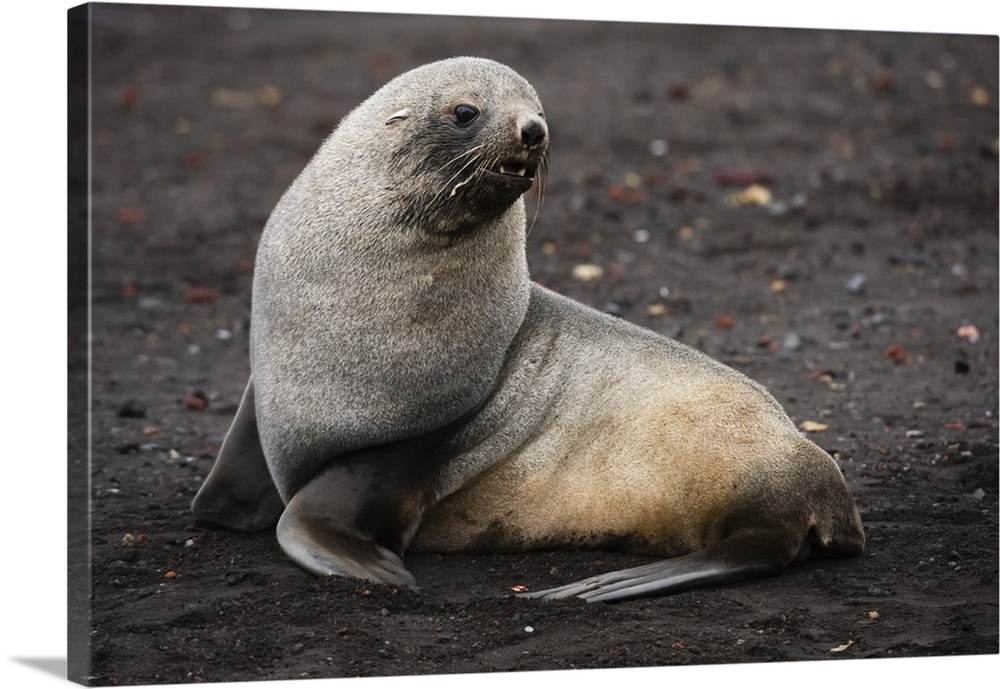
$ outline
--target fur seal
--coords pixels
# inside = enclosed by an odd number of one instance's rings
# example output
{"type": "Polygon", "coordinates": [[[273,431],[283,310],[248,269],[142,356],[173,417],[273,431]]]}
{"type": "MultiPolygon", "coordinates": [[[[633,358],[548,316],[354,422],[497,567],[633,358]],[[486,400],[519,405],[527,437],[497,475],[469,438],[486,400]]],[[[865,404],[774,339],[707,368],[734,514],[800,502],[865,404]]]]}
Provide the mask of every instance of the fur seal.
{"type": "Polygon", "coordinates": [[[618,548],[665,557],[659,562],[528,595],[615,600],[772,573],[815,548],[832,553],[857,554],[865,547],[861,520],[839,469],[827,453],[801,436],[774,398],[758,384],[694,349],[567,299],[530,281],[526,262],[524,194],[544,171],[550,135],[535,89],[512,69],[490,60],[465,57],[434,62],[396,77],[345,117],[278,203],[261,237],[253,283],[250,382],[215,465],[192,504],[196,517],[232,528],[255,531],[276,525],[280,546],[308,571],[415,586],[401,559],[406,551],[495,552],[563,547],[618,548]]]}

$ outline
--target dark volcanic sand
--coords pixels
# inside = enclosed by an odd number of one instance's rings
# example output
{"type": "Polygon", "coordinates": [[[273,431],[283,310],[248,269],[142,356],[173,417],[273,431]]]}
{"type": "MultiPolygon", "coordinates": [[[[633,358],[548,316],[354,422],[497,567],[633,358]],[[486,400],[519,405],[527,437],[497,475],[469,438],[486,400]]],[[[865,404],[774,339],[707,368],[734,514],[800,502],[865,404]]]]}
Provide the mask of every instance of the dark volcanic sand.
{"type": "MultiPolygon", "coordinates": [[[[88,624],[92,682],[103,685],[611,667],[995,654],[998,650],[997,450],[998,311],[997,38],[988,37],[376,16],[103,5],[93,12],[93,191],[92,616],[88,624]],[[514,600],[511,586],[545,587],[650,559],[600,551],[409,558],[420,593],[307,574],[282,555],[272,533],[238,534],[196,523],[187,507],[210,468],[245,384],[251,276],[257,238],[274,203],[340,117],[394,74],[452,54],[477,54],[505,61],[534,84],[545,105],[553,142],[546,196],[528,240],[532,276],[555,290],[702,349],[766,385],[795,419],[828,425],[811,437],[836,456],[865,520],[869,546],[863,557],[803,563],[774,578],[613,605],[514,600]],[[773,194],[771,206],[731,201],[754,182],[773,194]],[[598,264],[603,277],[586,283],[571,276],[576,264],[598,264]],[[965,324],[978,328],[978,341],[958,335],[965,324]]],[[[71,382],[84,381],[85,341],[71,341],[71,382]]],[[[73,453],[85,444],[85,418],[70,424],[73,453]]],[[[70,318],[84,313],[79,293],[70,318]]]]}

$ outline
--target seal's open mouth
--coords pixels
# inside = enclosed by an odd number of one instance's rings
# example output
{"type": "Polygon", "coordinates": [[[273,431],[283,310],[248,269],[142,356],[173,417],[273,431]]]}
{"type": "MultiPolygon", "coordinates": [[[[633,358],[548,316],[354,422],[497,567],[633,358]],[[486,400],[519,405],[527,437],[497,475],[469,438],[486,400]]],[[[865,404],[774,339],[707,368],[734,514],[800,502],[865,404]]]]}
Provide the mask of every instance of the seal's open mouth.
{"type": "Polygon", "coordinates": [[[516,163],[501,163],[499,170],[500,174],[522,177],[526,177],[528,169],[525,165],[516,163]]]}
{"type": "Polygon", "coordinates": [[[524,179],[525,180],[533,180],[535,175],[536,170],[535,166],[527,165],[524,161],[510,160],[500,164],[498,169],[491,171],[497,174],[507,177],[524,179]]]}

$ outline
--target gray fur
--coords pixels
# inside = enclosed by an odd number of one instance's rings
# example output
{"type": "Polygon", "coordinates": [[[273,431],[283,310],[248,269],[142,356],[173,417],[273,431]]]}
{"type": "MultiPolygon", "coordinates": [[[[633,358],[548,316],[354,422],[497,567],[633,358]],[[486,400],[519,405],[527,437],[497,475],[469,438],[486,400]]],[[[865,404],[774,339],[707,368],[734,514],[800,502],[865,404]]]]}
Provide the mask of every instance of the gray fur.
{"type": "Polygon", "coordinates": [[[530,86],[510,70],[489,61],[462,59],[421,67],[393,80],[346,117],[281,200],[266,227],[259,248],[253,292],[251,364],[257,388],[257,411],[264,448],[279,490],[285,500],[332,458],[354,450],[412,437],[440,427],[470,411],[489,394],[527,306],[528,276],[524,252],[524,208],[518,194],[495,216],[476,223],[474,233],[458,225],[461,199],[449,198],[455,166],[441,166],[485,137],[451,127],[445,121],[453,103],[473,99],[492,119],[485,125],[497,135],[514,130],[518,113],[504,104],[517,101],[532,114],[542,110],[530,86]],[[433,226],[422,209],[442,205],[447,209],[433,226]],[[442,151],[433,148],[437,136],[465,136],[459,147],[450,138],[442,151]],[[380,126],[391,115],[408,108],[406,118],[380,126]],[[465,285],[476,285],[476,304],[471,306],[465,285]],[[445,135],[427,134],[436,129],[446,129],[445,135]]]}
{"type": "Polygon", "coordinates": [[[860,520],[834,461],[800,435],[775,400],[757,384],[695,350],[572,302],[530,282],[526,264],[523,192],[531,185],[516,170],[544,168],[548,134],[537,95],[526,81],[504,65],[478,58],[455,58],[420,67],[395,78],[345,118],[276,206],[260,242],[254,282],[251,339],[251,382],[220,456],[192,506],[199,517],[248,530],[277,523],[278,540],[289,555],[309,571],[413,585],[401,557],[409,547],[439,551],[509,550],[566,545],[606,547],[624,543],[634,550],[674,557],[651,569],[615,573],[541,595],[622,598],[759,574],[783,566],[810,546],[858,553],[865,543],[860,520]],[[468,122],[457,107],[472,106],[479,115],[468,122]]]}

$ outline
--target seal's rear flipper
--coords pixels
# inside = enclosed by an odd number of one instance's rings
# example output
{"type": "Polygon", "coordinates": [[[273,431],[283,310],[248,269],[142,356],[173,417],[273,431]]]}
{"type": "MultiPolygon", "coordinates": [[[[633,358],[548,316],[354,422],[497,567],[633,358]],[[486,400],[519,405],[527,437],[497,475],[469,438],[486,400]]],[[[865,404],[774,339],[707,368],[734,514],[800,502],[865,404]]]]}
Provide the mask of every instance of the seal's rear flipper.
{"type": "Polygon", "coordinates": [[[210,474],[201,487],[192,504],[192,511],[200,519],[238,530],[252,532],[271,527],[276,523],[284,507],[268,469],[259,437],[254,406],[254,387],[252,377],[248,382],[239,408],[210,474]]]}
{"type": "Polygon", "coordinates": [[[518,594],[523,597],[547,600],[562,599],[576,596],[589,601],[613,601],[652,595],[663,595],[695,587],[721,584],[776,573],[794,559],[804,558],[809,552],[809,540],[802,543],[781,538],[779,534],[758,529],[745,529],[732,534],[721,542],[690,554],[628,569],[611,572],[547,590],[518,594]]]}

